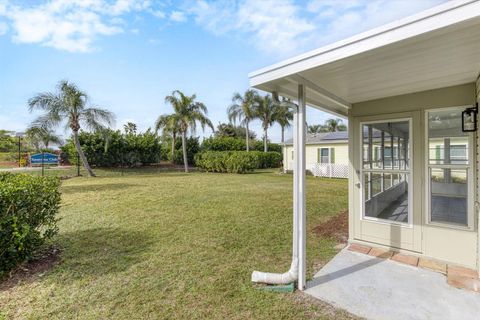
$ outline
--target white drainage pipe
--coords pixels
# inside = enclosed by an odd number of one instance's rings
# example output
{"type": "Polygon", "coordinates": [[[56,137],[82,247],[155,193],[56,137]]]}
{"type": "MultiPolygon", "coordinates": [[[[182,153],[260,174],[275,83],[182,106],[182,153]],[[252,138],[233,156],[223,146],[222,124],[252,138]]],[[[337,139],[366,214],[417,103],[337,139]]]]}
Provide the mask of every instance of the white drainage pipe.
{"type": "MultiPolygon", "coordinates": [[[[299,266],[298,243],[298,218],[299,180],[299,172],[298,167],[297,154],[294,158],[295,167],[293,173],[294,178],[293,187],[294,191],[293,198],[293,237],[292,260],[291,266],[289,270],[283,274],[277,273],[269,273],[257,271],[253,271],[251,278],[252,282],[279,285],[289,284],[297,281],[299,277],[299,266]]],[[[289,107],[294,109],[294,124],[297,124],[297,120],[298,106],[290,101],[284,101],[280,102],[277,93],[273,91],[272,96],[275,103],[287,105],[289,107]]],[[[298,135],[297,130],[294,130],[293,135],[294,145],[294,149],[298,151],[298,135]]]]}
{"type": "Polygon", "coordinates": [[[290,269],[286,272],[282,274],[278,273],[270,273],[255,271],[252,274],[252,282],[259,283],[271,284],[275,284],[280,285],[289,284],[298,280],[298,259],[293,259],[290,269]]]}

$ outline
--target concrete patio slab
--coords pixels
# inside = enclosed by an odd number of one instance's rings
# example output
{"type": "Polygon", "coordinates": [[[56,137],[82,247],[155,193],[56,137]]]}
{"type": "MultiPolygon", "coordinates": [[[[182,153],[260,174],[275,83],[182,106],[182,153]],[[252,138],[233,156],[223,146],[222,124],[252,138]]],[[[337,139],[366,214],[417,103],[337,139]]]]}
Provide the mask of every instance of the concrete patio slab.
{"type": "Polygon", "coordinates": [[[378,258],[344,249],[319,271],[307,285],[306,293],[314,297],[332,304],[337,307],[342,308],[356,315],[370,319],[399,319],[403,320],[412,319],[459,319],[466,320],[479,318],[480,310],[480,294],[455,288],[447,284],[445,275],[426,269],[418,268],[388,260],[378,258]]]}

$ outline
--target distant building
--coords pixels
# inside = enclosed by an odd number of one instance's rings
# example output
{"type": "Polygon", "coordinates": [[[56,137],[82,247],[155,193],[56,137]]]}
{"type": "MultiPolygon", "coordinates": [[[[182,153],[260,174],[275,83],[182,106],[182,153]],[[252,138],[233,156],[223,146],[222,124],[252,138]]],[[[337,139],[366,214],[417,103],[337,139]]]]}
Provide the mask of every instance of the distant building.
{"type": "MultiPolygon", "coordinates": [[[[346,178],[348,174],[348,132],[344,131],[340,132],[332,132],[311,134],[307,134],[306,143],[306,168],[315,175],[334,177],[342,177],[346,178]]],[[[293,139],[290,139],[285,142],[283,149],[284,170],[289,171],[293,170],[294,151],[293,148],[293,139]]]]}

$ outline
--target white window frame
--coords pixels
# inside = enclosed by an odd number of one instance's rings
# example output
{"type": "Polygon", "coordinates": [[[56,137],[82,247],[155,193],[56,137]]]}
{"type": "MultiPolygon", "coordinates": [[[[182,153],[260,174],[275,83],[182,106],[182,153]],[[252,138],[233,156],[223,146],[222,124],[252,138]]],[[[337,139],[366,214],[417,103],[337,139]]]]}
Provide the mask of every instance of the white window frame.
{"type": "MultiPolygon", "coordinates": [[[[413,228],[413,158],[414,160],[412,139],[413,135],[413,117],[393,118],[384,118],[386,119],[370,121],[361,121],[359,124],[360,154],[359,168],[360,178],[360,219],[366,221],[389,225],[396,225],[407,228],[413,228]],[[376,123],[395,122],[403,122],[408,121],[409,125],[408,154],[403,155],[409,159],[409,169],[365,169],[363,163],[363,126],[376,123]],[[408,208],[407,223],[403,222],[366,216],[365,213],[365,173],[369,172],[374,173],[392,173],[405,174],[407,178],[408,188],[408,208]]],[[[383,178],[382,180],[382,190],[383,188],[383,178]]]]}
{"type": "Polygon", "coordinates": [[[475,133],[472,132],[468,134],[468,142],[469,148],[467,149],[468,161],[468,165],[456,164],[451,164],[447,165],[443,164],[429,164],[429,128],[428,117],[430,112],[445,111],[449,110],[462,111],[466,108],[472,106],[458,106],[456,107],[452,107],[428,109],[424,111],[425,142],[425,153],[424,157],[425,167],[424,171],[425,187],[425,208],[426,212],[425,219],[425,223],[429,225],[454,229],[474,231],[475,230],[474,221],[475,210],[474,209],[476,197],[475,180],[476,182],[476,172],[474,164],[476,163],[475,155],[476,143],[475,133]],[[467,222],[467,226],[462,225],[449,222],[445,222],[431,221],[431,198],[430,187],[431,183],[430,170],[432,168],[467,169],[467,222]]]}
{"type": "Polygon", "coordinates": [[[325,147],[321,147],[317,149],[317,151],[318,163],[323,164],[330,164],[332,163],[331,154],[331,148],[325,147]],[[328,156],[328,162],[324,163],[323,161],[322,163],[322,150],[327,150],[328,156]]]}

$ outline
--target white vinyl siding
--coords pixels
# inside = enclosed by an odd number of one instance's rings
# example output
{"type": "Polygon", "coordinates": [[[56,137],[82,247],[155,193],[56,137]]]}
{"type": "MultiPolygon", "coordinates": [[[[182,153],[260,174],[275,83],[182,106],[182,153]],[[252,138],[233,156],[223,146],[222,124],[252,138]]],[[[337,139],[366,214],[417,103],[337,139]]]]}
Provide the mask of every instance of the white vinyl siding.
{"type": "MultiPolygon", "coordinates": [[[[341,143],[319,144],[312,144],[306,145],[306,164],[308,169],[315,163],[319,163],[318,153],[320,148],[328,148],[330,156],[330,164],[348,165],[349,161],[348,156],[348,142],[343,142],[341,143]]],[[[284,152],[288,155],[288,159],[285,162],[286,170],[293,170],[293,146],[288,145],[284,148],[288,149],[284,152]]]]}

